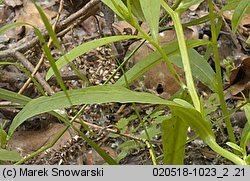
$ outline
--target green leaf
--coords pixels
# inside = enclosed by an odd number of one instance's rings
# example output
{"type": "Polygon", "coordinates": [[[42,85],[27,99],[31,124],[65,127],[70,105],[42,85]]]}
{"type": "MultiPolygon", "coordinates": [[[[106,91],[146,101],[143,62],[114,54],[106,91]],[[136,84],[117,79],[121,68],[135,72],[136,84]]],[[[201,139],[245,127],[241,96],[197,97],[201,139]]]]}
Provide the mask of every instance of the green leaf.
{"type": "Polygon", "coordinates": [[[250,108],[249,104],[246,104],[244,107],[245,114],[247,119],[247,121],[245,125],[241,135],[240,146],[242,148],[246,151],[246,147],[248,142],[250,138],[250,108]]]}
{"type": "Polygon", "coordinates": [[[237,151],[238,151],[243,154],[244,154],[244,152],[243,148],[234,143],[230,142],[225,143],[230,147],[237,151]]]}
{"type": "MultiPolygon", "coordinates": [[[[68,52],[63,56],[56,61],[56,67],[59,69],[63,66],[72,61],[76,58],[93,49],[103,45],[118,41],[135,38],[142,38],[139,36],[115,36],[111,37],[107,37],[99,39],[98,39],[85,43],[74,48],[68,52]],[[66,57],[68,58],[65,58],[66,57]]],[[[53,70],[50,68],[47,73],[46,76],[46,80],[48,80],[53,74],[53,70]]]]}
{"type": "Polygon", "coordinates": [[[222,12],[228,10],[234,10],[235,8],[236,6],[237,8],[238,4],[242,1],[240,0],[230,0],[221,10],[222,12]]]}
{"type": "Polygon", "coordinates": [[[0,28],[0,35],[3,34],[9,30],[18,26],[23,26],[27,25],[31,26],[29,24],[20,22],[13,22],[15,23],[8,24],[0,28]]]}
{"type": "MultiPolygon", "coordinates": [[[[192,74],[197,80],[201,81],[204,85],[208,86],[211,90],[215,90],[217,86],[216,80],[216,76],[214,71],[210,65],[196,50],[192,49],[188,49],[188,51],[190,62],[192,73],[192,74]]],[[[180,67],[183,68],[183,67],[180,54],[174,54],[173,56],[169,57],[170,61],[180,67]]]]}
{"type": "MultiPolygon", "coordinates": [[[[131,8],[132,8],[132,12],[136,18],[137,17],[139,20],[143,21],[146,21],[144,15],[142,11],[142,8],[139,0],[130,0],[131,8]]],[[[128,0],[123,0],[126,1],[128,0]]]]}
{"type": "Polygon", "coordinates": [[[52,69],[56,76],[56,78],[61,88],[65,94],[67,98],[67,99],[70,103],[71,101],[68,95],[66,87],[63,80],[57,67],[55,63],[55,61],[51,53],[50,49],[47,44],[41,32],[37,28],[33,27],[38,37],[42,47],[52,68],[52,69]]]}
{"type": "Polygon", "coordinates": [[[164,164],[167,165],[183,165],[184,158],[185,152],[185,147],[187,136],[188,125],[179,117],[173,112],[173,114],[171,118],[162,122],[161,126],[162,136],[163,149],[164,151],[164,164]]]}
{"type": "Polygon", "coordinates": [[[0,130],[0,148],[2,148],[6,145],[7,141],[7,132],[6,134],[5,129],[4,131],[1,125],[0,130]]]}
{"type": "Polygon", "coordinates": [[[205,0],[182,0],[178,7],[177,7],[175,11],[179,13],[179,14],[183,14],[182,13],[193,5],[203,2],[205,0]]]}
{"type": "Polygon", "coordinates": [[[186,125],[190,125],[209,146],[223,156],[231,160],[237,164],[245,164],[245,162],[237,156],[222,148],[216,143],[214,134],[211,128],[211,122],[207,120],[203,119],[202,115],[194,108],[184,107],[185,104],[181,105],[171,101],[165,100],[154,95],[148,93],[140,92],[135,92],[119,86],[113,85],[99,86],[88,87],[83,89],[73,90],[68,91],[68,94],[72,102],[67,101],[66,96],[63,92],[58,92],[51,96],[43,96],[33,100],[27,103],[25,107],[16,115],[9,129],[8,135],[11,137],[18,126],[26,120],[31,117],[39,114],[52,111],[60,108],[67,107],[71,106],[71,102],[73,105],[84,104],[98,104],[111,102],[130,103],[157,104],[165,105],[170,107],[180,119],[188,124],[186,125]]]}
{"type": "MultiPolygon", "coordinates": [[[[141,92],[136,92],[129,90],[124,87],[113,85],[99,86],[88,87],[83,89],[73,90],[67,91],[70,97],[73,105],[86,104],[98,104],[110,102],[130,103],[134,102],[138,103],[153,104],[159,104],[166,105],[170,107],[176,111],[180,112],[180,115],[185,115],[185,118],[194,117],[196,119],[187,119],[187,121],[192,127],[200,132],[202,138],[205,138],[207,134],[213,135],[211,128],[211,123],[208,121],[202,121],[200,113],[193,108],[188,108],[176,103],[171,101],[165,100],[152,94],[141,92]]],[[[66,96],[63,92],[58,92],[51,96],[44,96],[34,99],[26,104],[26,106],[17,114],[12,123],[9,130],[9,135],[11,136],[19,125],[29,118],[36,115],[43,113],[52,111],[57,109],[71,106],[71,104],[67,101],[66,96]]]]}
{"type": "Polygon", "coordinates": [[[25,104],[29,102],[31,100],[33,100],[31,98],[21,95],[11,91],[0,88],[0,98],[1,100],[5,100],[21,104],[25,104]]]}
{"type": "Polygon", "coordinates": [[[120,0],[114,0],[116,1],[110,0],[100,0],[104,3],[117,14],[120,18],[125,19],[126,19],[126,18],[122,12],[128,12],[128,10],[124,3],[120,0]]]}
{"type": "Polygon", "coordinates": [[[177,115],[181,118],[196,131],[198,132],[200,137],[206,142],[208,141],[205,139],[209,139],[209,141],[213,140],[215,138],[212,129],[211,130],[212,125],[210,121],[203,118],[200,112],[199,112],[187,102],[181,99],[175,99],[174,101],[178,106],[173,105],[169,106],[174,110],[176,116],[177,115]],[[185,107],[185,109],[181,109],[184,107],[185,107]]]}
{"type": "MultiPolygon", "coordinates": [[[[155,104],[169,103],[170,105],[173,104],[169,102],[151,94],[134,92],[127,89],[119,86],[110,85],[108,86],[95,86],[77,90],[72,90],[68,91],[68,93],[73,105],[84,104],[90,104],[101,103],[114,102],[129,103],[133,102],[155,104]]],[[[67,100],[64,93],[60,92],[48,97],[40,97],[31,101],[17,114],[12,123],[9,130],[9,135],[12,135],[17,127],[21,124],[27,119],[35,115],[55,110],[60,108],[72,106],[67,100]]]]}
{"type": "Polygon", "coordinates": [[[159,27],[160,9],[160,0],[154,0],[156,1],[148,0],[140,0],[141,7],[145,18],[150,30],[152,37],[153,38],[155,42],[159,42],[159,27]]]}
{"type": "Polygon", "coordinates": [[[4,149],[0,149],[0,160],[5,161],[19,161],[22,157],[20,156],[18,152],[13,150],[13,151],[6,150],[4,149]]]}
{"type": "MultiPolygon", "coordinates": [[[[159,129],[158,130],[157,125],[154,125],[150,126],[147,130],[148,134],[150,138],[151,139],[156,136],[160,134],[161,133],[159,129]]],[[[141,133],[139,137],[145,139],[147,139],[147,136],[145,131],[141,133]]]]}
{"type": "Polygon", "coordinates": [[[242,0],[235,9],[232,19],[232,32],[234,32],[235,33],[239,24],[241,20],[245,14],[247,10],[250,6],[250,0],[242,0]]]}

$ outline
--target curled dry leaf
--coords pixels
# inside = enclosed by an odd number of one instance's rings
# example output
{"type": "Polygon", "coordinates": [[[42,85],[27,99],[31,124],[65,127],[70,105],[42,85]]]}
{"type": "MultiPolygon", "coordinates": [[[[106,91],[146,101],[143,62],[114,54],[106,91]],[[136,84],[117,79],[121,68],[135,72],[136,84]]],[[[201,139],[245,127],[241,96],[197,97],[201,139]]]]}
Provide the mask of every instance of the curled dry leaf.
{"type": "Polygon", "coordinates": [[[224,93],[225,93],[225,98],[227,99],[231,97],[233,94],[233,96],[236,95],[241,92],[246,91],[250,89],[250,58],[247,58],[242,61],[242,62],[238,67],[232,70],[229,79],[230,79],[230,83],[229,87],[227,87],[224,93]]]}

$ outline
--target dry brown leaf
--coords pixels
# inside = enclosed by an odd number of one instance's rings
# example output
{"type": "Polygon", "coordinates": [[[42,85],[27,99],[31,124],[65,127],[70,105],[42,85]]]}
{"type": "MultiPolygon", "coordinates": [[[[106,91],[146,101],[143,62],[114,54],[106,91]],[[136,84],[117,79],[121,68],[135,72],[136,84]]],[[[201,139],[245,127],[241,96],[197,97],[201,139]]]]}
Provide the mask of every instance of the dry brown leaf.
{"type": "MultiPolygon", "coordinates": [[[[124,34],[128,28],[129,29],[131,30],[131,34],[135,34],[136,30],[136,29],[127,22],[125,21],[117,21],[119,22],[114,22],[112,26],[118,31],[118,34],[124,34]]],[[[147,23],[142,23],[141,26],[142,30],[146,32],[150,31],[149,30],[149,29],[146,24],[147,23]]]]}
{"type": "MultiPolygon", "coordinates": [[[[19,130],[15,132],[11,140],[9,141],[8,146],[11,150],[12,149],[18,150],[24,154],[28,154],[33,152],[50,143],[61,131],[64,127],[64,125],[60,123],[52,122],[45,128],[41,128],[43,129],[33,131],[29,131],[19,130]]],[[[52,148],[55,150],[59,149],[61,145],[64,145],[71,137],[70,133],[68,131],[63,134],[63,135],[56,143],[52,148]]]]}
{"type": "MultiPolygon", "coordinates": [[[[31,0],[24,0],[23,5],[23,7],[21,8],[16,9],[16,14],[15,21],[18,22],[23,22],[28,23],[37,27],[38,28],[42,28],[44,27],[43,22],[37,10],[31,0]]],[[[54,17],[56,16],[56,12],[50,10],[42,7],[43,10],[45,14],[48,18],[50,20],[54,17]]],[[[32,27],[27,26],[25,28],[27,33],[27,31],[32,27]]],[[[17,30],[18,32],[18,29],[17,30]]]]}
{"type": "Polygon", "coordinates": [[[231,95],[236,95],[241,92],[246,91],[250,89],[250,58],[247,58],[242,61],[242,62],[238,67],[232,70],[229,78],[230,80],[230,86],[225,90],[226,98],[227,99],[231,97],[231,95]]]}
{"type": "Polygon", "coordinates": [[[4,6],[0,6],[0,25],[3,24],[5,24],[6,20],[8,16],[7,8],[4,6]]]}

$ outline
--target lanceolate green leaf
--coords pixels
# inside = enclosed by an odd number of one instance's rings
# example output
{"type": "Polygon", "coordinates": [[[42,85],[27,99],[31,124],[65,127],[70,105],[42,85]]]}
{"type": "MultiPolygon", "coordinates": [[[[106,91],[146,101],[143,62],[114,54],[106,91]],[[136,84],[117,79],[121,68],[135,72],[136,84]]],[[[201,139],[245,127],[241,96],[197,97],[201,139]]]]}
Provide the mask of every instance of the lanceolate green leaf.
{"type": "Polygon", "coordinates": [[[32,99],[25,96],[18,94],[14,92],[10,91],[0,88],[0,99],[3,100],[7,100],[12,102],[21,104],[25,104],[31,100],[32,99]]]}
{"type": "MultiPolygon", "coordinates": [[[[205,85],[209,87],[210,89],[214,91],[215,90],[217,86],[216,81],[216,77],[215,73],[210,65],[196,50],[192,49],[188,49],[188,51],[190,62],[192,73],[192,74],[196,79],[200,81],[205,85]]],[[[178,66],[183,68],[183,65],[181,60],[181,56],[178,54],[174,54],[173,56],[169,57],[170,61],[178,66]]]]}
{"type": "Polygon", "coordinates": [[[235,9],[232,20],[232,31],[235,32],[236,32],[238,26],[245,13],[250,6],[250,0],[242,0],[235,9]]]}
{"type": "MultiPolygon", "coordinates": [[[[164,100],[156,96],[146,93],[140,93],[131,91],[123,87],[111,85],[107,86],[95,86],[77,90],[72,90],[68,91],[71,100],[73,105],[82,104],[91,104],[98,103],[115,102],[128,103],[135,102],[139,103],[160,104],[164,104],[168,103],[169,105],[174,104],[166,100],[164,100]]],[[[21,124],[27,119],[35,115],[55,110],[64,107],[69,107],[70,105],[62,91],[49,97],[40,97],[31,101],[31,102],[26,105],[14,119],[10,127],[9,131],[9,135],[12,135],[17,127],[21,124]]]]}
{"type": "Polygon", "coordinates": [[[158,0],[153,0],[155,1],[149,0],[140,0],[141,7],[145,18],[150,29],[151,34],[155,42],[159,42],[159,27],[160,9],[160,1],[158,0]]]}
{"type": "Polygon", "coordinates": [[[140,92],[136,92],[132,91],[120,86],[112,85],[101,86],[95,86],[82,89],[68,91],[68,94],[72,102],[70,103],[66,98],[68,97],[62,92],[58,92],[51,96],[45,96],[34,99],[26,104],[26,105],[15,117],[9,129],[8,135],[12,136],[17,127],[30,117],[43,113],[52,111],[60,108],[67,107],[71,106],[71,104],[75,105],[82,104],[87,104],[106,103],[111,102],[130,103],[137,102],[135,103],[155,104],[159,104],[169,106],[178,116],[195,130],[196,130],[199,135],[212,149],[216,151],[223,156],[230,159],[237,164],[245,164],[244,161],[233,154],[227,151],[222,148],[215,142],[215,138],[209,121],[203,119],[201,114],[197,110],[192,107],[187,107],[186,104],[187,104],[184,100],[175,102],[162,99],[154,95],[147,93],[140,92]]]}
{"type": "MultiPolygon", "coordinates": [[[[56,61],[56,65],[59,70],[62,66],[63,66],[69,62],[73,61],[76,58],[93,49],[103,45],[118,41],[135,38],[143,38],[139,36],[114,36],[112,37],[108,37],[94,40],[83,44],[78,46],[75,48],[66,53],[66,54],[56,61]],[[68,58],[65,58],[66,57],[68,58]]],[[[52,71],[51,67],[47,73],[46,78],[47,81],[53,74],[53,70],[52,71]]]]}
{"type": "Polygon", "coordinates": [[[15,23],[8,24],[0,28],[0,35],[5,33],[7,31],[18,26],[21,26],[28,25],[28,24],[20,22],[13,22],[15,23]]]}
{"type": "MultiPolygon", "coordinates": [[[[130,2],[132,10],[133,16],[134,14],[136,18],[137,17],[139,20],[144,21],[145,21],[145,17],[144,17],[140,3],[140,0],[130,0],[130,2]]],[[[122,1],[126,1],[128,0],[124,0],[122,1]]]]}
{"type": "Polygon", "coordinates": [[[162,134],[162,138],[164,153],[164,164],[167,165],[183,165],[185,150],[186,141],[187,137],[187,130],[188,126],[186,122],[182,121],[180,117],[179,117],[173,112],[172,116],[170,119],[166,120],[163,121],[161,127],[162,134]]]}
{"type": "Polygon", "coordinates": [[[116,1],[112,0],[100,0],[104,3],[111,9],[120,17],[124,19],[125,19],[125,18],[121,12],[120,12],[122,9],[128,11],[127,7],[125,5],[122,1],[123,0],[114,0],[116,1]],[[119,11],[118,9],[117,7],[119,7],[119,11]],[[114,3],[115,1],[115,5],[114,3]]]}
{"type": "Polygon", "coordinates": [[[211,138],[215,139],[214,134],[211,128],[212,126],[211,122],[202,118],[202,115],[196,110],[192,106],[192,105],[183,100],[179,99],[174,99],[174,102],[178,104],[177,108],[176,105],[171,106],[171,108],[175,111],[175,115],[177,115],[183,119],[183,121],[186,121],[188,125],[190,125],[194,130],[198,131],[200,137],[206,142],[206,139],[211,139],[211,138]],[[186,105],[189,104],[189,106],[186,105]],[[182,108],[185,107],[185,109],[182,108]],[[180,106],[181,104],[181,108],[180,106]],[[201,131],[202,130],[204,131],[201,131]]]}

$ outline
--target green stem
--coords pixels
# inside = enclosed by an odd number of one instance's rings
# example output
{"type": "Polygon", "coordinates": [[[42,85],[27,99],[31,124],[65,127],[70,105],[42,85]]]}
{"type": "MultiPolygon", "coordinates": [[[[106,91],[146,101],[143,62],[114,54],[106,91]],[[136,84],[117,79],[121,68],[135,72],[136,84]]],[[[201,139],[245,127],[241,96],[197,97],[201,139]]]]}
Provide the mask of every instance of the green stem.
{"type": "Polygon", "coordinates": [[[198,95],[196,91],[192,74],[187,48],[184,34],[180,18],[178,13],[174,11],[168,6],[164,0],[160,0],[162,1],[162,5],[167,12],[168,12],[172,19],[173,20],[176,33],[178,42],[183,65],[186,79],[187,87],[193,102],[194,106],[196,109],[196,110],[200,111],[200,103],[198,95]]]}
{"type": "Polygon", "coordinates": [[[217,88],[216,90],[219,96],[220,101],[222,110],[224,116],[228,134],[231,142],[236,143],[236,142],[229,116],[226,116],[229,114],[228,111],[224,97],[223,88],[222,78],[221,71],[219,53],[217,43],[216,27],[214,21],[215,23],[215,15],[213,11],[213,5],[212,0],[208,0],[209,9],[210,21],[211,25],[212,37],[211,43],[213,48],[215,65],[216,71],[217,84],[217,88]]]}
{"type": "Polygon", "coordinates": [[[170,71],[175,78],[178,82],[183,90],[184,89],[186,88],[186,87],[184,83],[183,82],[180,77],[175,70],[172,64],[168,58],[168,56],[167,56],[162,48],[159,43],[154,41],[153,38],[152,38],[145,32],[144,32],[138,24],[134,24],[134,27],[144,36],[144,40],[145,39],[151,43],[159,52],[167,65],[170,71]]]}
{"type": "Polygon", "coordinates": [[[213,138],[209,139],[207,139],[206,142],[212,150],[213,150],[217,153],[226,158],[234,163],[238,165],[247,165],[247,163],[239,157],[236,155],[232,153],[227,150],[226,150],[221,147],[215,142],[213,138]]]}

